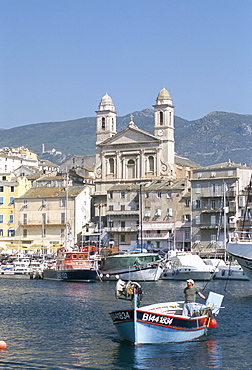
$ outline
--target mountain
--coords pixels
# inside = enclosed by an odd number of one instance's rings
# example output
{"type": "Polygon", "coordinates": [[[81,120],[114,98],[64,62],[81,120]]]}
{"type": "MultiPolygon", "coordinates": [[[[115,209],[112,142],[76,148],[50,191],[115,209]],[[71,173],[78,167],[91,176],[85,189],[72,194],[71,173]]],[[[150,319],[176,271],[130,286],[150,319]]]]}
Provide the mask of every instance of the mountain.
{"type": "MultiPolygon", "coordinates": [[[[203,166],[224,162],[230,160],[236,163],[245,163],[250,167],[252,164],[252,115],[242,115],[233,113],[221,112],[212,112],[197,120],[189,121],[176,116],[175,119],[175,147],[177,155],[186,157],[203,166]]],[[[21,126],[5,130],[0,130],[0,147],[8,146],[13,147],[24,146],[42,156],[42,142],[45,146],[45,150],[48,151],[54,148],[63,154],[51,155],[47,153],[43,154],[43,158],[49,159],[55,163],[59,163],[70,155],[90,155],[95,154],[95,142],[96,120],[94,116],[61,122],[40,123],[21,126]]],[[[135,123],[139,128],[151,133],[153,133],[154,112],[150,109],[145,109],[133,113],[135,123]]],[[[117,132],[123,130],[128,124],[130,120],[130,114],[122,117],[117,117],[117,132]]]]}

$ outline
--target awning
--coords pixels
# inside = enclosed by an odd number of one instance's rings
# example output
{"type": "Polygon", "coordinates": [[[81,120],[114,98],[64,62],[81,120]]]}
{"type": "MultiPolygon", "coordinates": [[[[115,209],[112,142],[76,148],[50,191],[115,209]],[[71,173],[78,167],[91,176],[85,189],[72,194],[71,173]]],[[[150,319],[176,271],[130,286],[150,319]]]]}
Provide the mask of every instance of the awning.
{"type": "Polygon", "coordinates": [[[34,245],[30,246],[30,249],[38,249],[42,247],[44,245],[42,244],[32,244],[34,245]]]}
{"type": "Polygon", "coordinates": [[[6,244],[7,247],[11,249],[18,249],[22,248],[26,249],[31,247],[29,245],[29,247],[25,245],[21,244],[6,244]]]}

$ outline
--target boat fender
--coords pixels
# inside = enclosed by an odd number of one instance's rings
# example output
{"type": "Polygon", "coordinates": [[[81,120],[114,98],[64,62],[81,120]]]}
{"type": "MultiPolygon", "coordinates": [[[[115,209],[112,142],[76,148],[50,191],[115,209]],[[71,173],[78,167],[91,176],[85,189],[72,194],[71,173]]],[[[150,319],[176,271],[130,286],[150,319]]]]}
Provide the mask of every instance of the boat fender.
{"type": "Polygon", "coordinates": [[[176,273],[177,276],[179,274],[179,270],[177,268],[176,273]]]}
{"type": "Polygon", "coordinates": [[[210,318],[208,325],[209,329],[210,327],[211,329],[216,327],[217,325],[217,320],[213,318],[210,318]]]}
{"type": "Polygon", "coordinates": [[[224,276],[225,274],[225,270],[222,270],[221,275],[224,276]]]}

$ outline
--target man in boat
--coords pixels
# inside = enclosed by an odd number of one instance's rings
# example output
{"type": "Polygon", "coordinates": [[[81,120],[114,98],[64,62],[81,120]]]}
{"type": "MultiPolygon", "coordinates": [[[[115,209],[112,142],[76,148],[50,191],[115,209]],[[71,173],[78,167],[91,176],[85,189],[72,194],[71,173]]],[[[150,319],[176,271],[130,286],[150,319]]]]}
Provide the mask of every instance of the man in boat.
{"type": "Polygon", "coordinates": [[[189,279],[185,282],[187,282],[187,286],[184,290],[185,303],[184,304],[183,311],[182,315],[189,316],[193,316],[193,312],[195,305],[196,298],[196,294],[198,294],[202,299],[206,300],[206,297],[197,289],[199,288],[194,287],[194,280],[190,279],[189,279]]]}

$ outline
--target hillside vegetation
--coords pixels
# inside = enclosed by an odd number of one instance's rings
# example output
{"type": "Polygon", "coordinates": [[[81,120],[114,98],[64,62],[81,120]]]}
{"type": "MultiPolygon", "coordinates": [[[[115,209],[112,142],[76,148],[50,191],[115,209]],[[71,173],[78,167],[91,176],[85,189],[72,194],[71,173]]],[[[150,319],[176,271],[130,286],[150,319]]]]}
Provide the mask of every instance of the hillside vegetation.
{"type": "MultiPolygon", "coordinates": [[[[218,163],[230,160],[236,163],[245,163],[250,166],[252,165],[252,115],[242,115],[233,113],[221,112],[212,112],[202,118],[192,121],[188,121],[179,117],[175,116],[175,149],[177,154],[188,158],[204,166],[218,163]]],[[[95,154],[95,146],[96,120],[94,116],[61,122],[41,123],[26,125],[14,128],[0,131],[0,147],[7,146],[17,147],[24,146],[35,152],[41,156],[42,152],[42,142],[47,150],[55,149],[62,152],[62,155],[52,156],[47,154],[42,156],[49,159],[55,163],[58,163],[70,155],[90,155],[95,154]]],[[[153,133],[154,112],[150,109],[144,109],[133,113],[135,123],[139,128],[151,133],[153,133]]],[[[127,126],[130,120],[130,114],[123,117],[117,117],[117,131],[119,132],[127,126]]]]}

